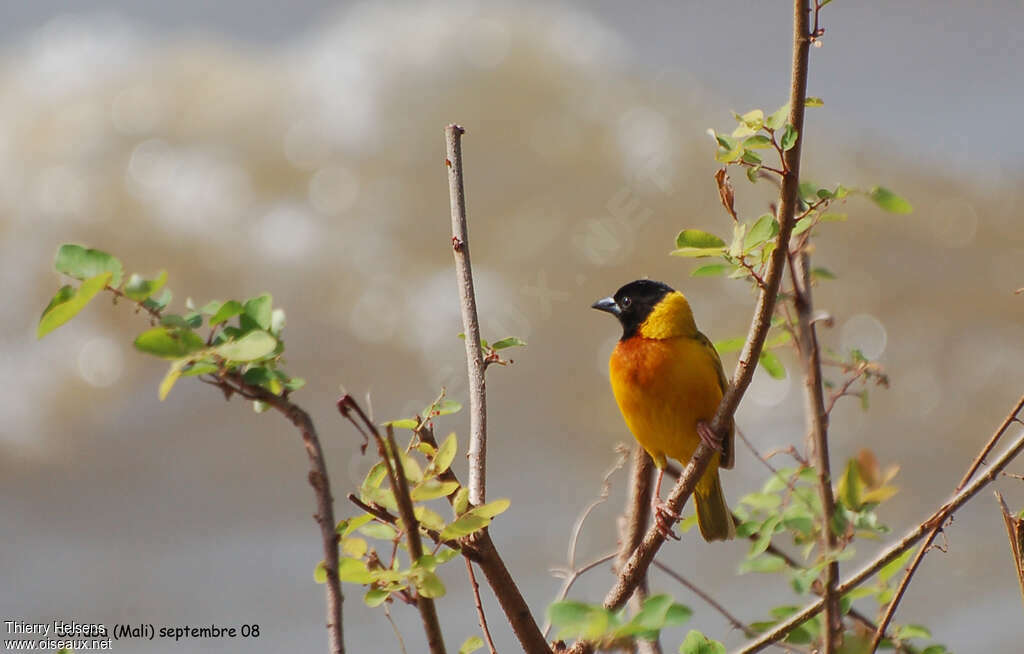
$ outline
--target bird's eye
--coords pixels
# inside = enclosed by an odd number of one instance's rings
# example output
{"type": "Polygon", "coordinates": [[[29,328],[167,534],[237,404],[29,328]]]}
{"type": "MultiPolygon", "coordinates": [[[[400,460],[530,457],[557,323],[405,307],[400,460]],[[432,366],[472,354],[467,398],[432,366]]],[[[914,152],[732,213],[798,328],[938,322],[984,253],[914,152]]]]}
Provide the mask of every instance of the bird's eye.
{"type": "Polygon", "coordinates": [[[632,301],[630,297],[629,298],[628,296],[623,298],[620,302],[622,308],[627,308],[631,305],[632,301]]]}

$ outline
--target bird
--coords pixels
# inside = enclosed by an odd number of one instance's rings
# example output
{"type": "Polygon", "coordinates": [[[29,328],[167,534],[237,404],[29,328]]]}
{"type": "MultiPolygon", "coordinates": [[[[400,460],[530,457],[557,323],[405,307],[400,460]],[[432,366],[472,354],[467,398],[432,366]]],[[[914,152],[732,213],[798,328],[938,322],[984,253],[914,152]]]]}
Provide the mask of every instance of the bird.
{"type": "Polygon", "coordinates": [[[679,517],[660,499],[660,488],[668,457],[686,465],[700,442],[705,440],[715,451],[693,493],[700,533],[707,542],[734,538],[735,526],[720,483],[719,468],[730,469],[734,463],[734,426],[731,420],[725,434],[716,435],[709,425],[728,386],[720,358],[712,342],[697,328],[689,302],[685,296],[662,282],[640,279],[624,285],[612,295],[592,303],[592,308],[615,315],[624,330],[610,357],[609,368],[611,385],[617,404],[632,435],[653,460],[658,472],[652,502],[658,527],[663,534],[677,538],[670,528],[679,517]]]}

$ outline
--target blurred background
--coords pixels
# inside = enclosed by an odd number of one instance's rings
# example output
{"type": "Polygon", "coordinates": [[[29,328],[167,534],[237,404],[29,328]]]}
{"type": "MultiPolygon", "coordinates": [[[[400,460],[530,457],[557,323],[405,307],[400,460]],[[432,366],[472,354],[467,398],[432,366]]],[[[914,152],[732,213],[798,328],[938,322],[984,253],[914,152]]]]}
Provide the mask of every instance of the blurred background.
{"type": "MultiPolygon", "coordinates": [[[[728,235],[730,221],[718,205],[709,127],[732,130],[731,110],[774,109],[786,101],[790,55],[790,3],[398,3],[7,0],[0,31],[0,267],[5,283],[0,355],[8,384],[0,399],[0,614],[3,620],[261,625],[259,641],[133,642],[126,652],[324,650],[323,591],[311,578],[321,553],[303,447],[288,423],[187,379],[157,402],[164,363],[134,352],[130,340],[149,323],[105,298],[40,343],[34,337],[36,320],[60,282],[51,265],[58,244],[69,241],[107,250],[144,275],[167,269],[176,307],[270,292],[288,312],[288,370],[309,380],[293,398],[313,413],[325,445],[339,517],[354,513],[343,499],[368,467],[357,436],[332,408],[340,387],[371,399],[378,420],[411,415],[447,387],[450,397],[465,400],[464,363],[452,255],[442,127],[454,121],[466,126],[467,208],[485,339],[517,335],[528,342],[511,367],[490,369],[489,495],[513,500],[491,532],[538,616],[553,598],[574,517],[598,492],[617,443],[630,441],[608,387],[605,366],[619,328],[588,305],[631,279],[649,275],[687,292],[702,330],[717,340],[745,334],[753,297],[740,282],[688,277],[696,263],[667,256],[679,228],[696,227],[728,235]]],[[[839,276],[816,290],[816,301],[836,322],[819,337],[837,351],[857,347],[886,364],[893,387],[872,392],[870,410],[842,401],[832,419],[834,467],[867,446],[885,463],[899,462],[901,493],[880,511],[898,535],[940,504],[1024,387],[1024,276],[1019,212],[1024,178],[1024,132],[1014,127],[1021,103],[1021,2],[981,2],[832,3],[824,12],[824,47],[812,51],[809,92],[826,102],[807,114],[804,177],[826,184],[893,187],[916,207],[912,216],[886,214],[856,197],[846,207],[851,219],[819,229],[815,259],[839,276]]],[[[998,506],[986,491],[946,530],[950,551],[930,553],[903,602],[896,622],[927,624],[939,641],[960,652],[1012,652],[1020,645],[1020,599],[998,506]]],[[[706,545],[692,532],[660,555],[748,622],[765,619],[768,606],[803,603],[779,578],[735,574],[747,543],[706,545]]],[[[739,412],[739,424],[763,452],[803,440],[799,379],[773,380],[759,373],[739,412]]],[[[347,587],[346,638],[351,651],[399,651],[389,624],[347,587]]],[[[439,606],[451,648],[478,631],[462,566],[453,565],[439,606]]],[[[583,562],[612,549],[628,476],[624,470],[585,530],[578,555],[583,562]]],[[[651,584],[696,609],[692,626],[734,645],[743,638],[685,589],[655,572],[651,584]]],[[[760,486],[765,471],[743,447],[723,481],[731,502],[760,486]]],[[[764,211],[773,189],[736,179],[739,212],[749,221],[764,211]]],[[[606,566],[581,579],[571,596],[598,602],[612,579],[606,566]]],[[[412,652],[423,648],[415,609],[395,605],[393,614],[412,652]]],[[[483,599],[501,652],[517,648],[488,588],[483,599]]],[[[1016,510],[1024,506],[1022,482],[1005,478],[998,485],[1016,510]]],[[[442,419],[466,444],[467,414],[442,419]]],[[[666,633],[666,651],[675,649],[686,631],[666,633]]],[[[876,545],[862,541],[855,560],[868,559],[876,545]]]]}

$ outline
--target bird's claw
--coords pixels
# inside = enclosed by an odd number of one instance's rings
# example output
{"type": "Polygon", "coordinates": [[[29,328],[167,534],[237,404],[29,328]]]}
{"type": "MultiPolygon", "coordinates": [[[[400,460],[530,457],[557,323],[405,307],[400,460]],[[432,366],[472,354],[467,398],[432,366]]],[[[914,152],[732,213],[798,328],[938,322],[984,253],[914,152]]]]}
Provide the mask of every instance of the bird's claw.
{"type": "Polygon", "coordinates": [[[702,442],[715,451],[719,452],[723,452],[723,439],[713,431],[708,423],[704,421],[698,421],[696,425],[696,431],[702,442]]]}
{"type": "Polygon", "coordinates": [[[660,534],[666,539],[682,540],[673,530],[674,524],[680,519],[680,515],[672,510],[665,502],[660,499],[655,499],[652,503],[652,508],[654,515],[655,524],[660,534]]]}

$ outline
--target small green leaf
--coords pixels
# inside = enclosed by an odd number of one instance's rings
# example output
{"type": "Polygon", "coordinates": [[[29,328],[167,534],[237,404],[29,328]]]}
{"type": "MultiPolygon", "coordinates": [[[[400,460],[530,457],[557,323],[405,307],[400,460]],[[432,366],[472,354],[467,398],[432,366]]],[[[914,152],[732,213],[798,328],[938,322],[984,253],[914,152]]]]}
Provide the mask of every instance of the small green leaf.
{"type": "Polygon", "coordinates": [[[743,144],[747,150],[754,149],[767,148],[771,147],[771,140],[766,136],[762,134],[756,134],[746,139],[743,144]]]}
{"type": "Polygon", "coordinates": [[[691,272],[691,277],[705,277],[720,276],[733,267],[728,264],[707,264],[697,268],[691,272]]]}
{"type": "MultiPolygon", "coordinates": [[[[339,579],[344,582],[360,584],[367,584],[375,580],[372,574],[368,569],[365,562],[359,559],[347,557],[339,557],[338,573],[339,579]]],[[[324,573],[324,579],[326,582],[326,570],[324,573]]]]}
{"type": "Polygon", "coordinates": [[[912,549],[908,549],[892,561],[879,570],[878,576],[881,581],[886,582],[898,573],[903,571],[913,551],[912,549]]]}
{"type": "Polygon", "coordinates": [[[183,367],[189,361],[186,359],[180,359],[172,362],[167,373],[161,382],[158,389],[158,396],[160,401],[164,401],[178,378],[181,376],[183,367]]]}
{"type": "Polygon", "coordinates": [[[205,347],[205,343],[201,337],[190,329],[175,327],[158,326],[146,331],[139,335],[134,342],[135,347],[143,352],[167,359],[178,359],[183,358],[205,347]]]}
{"type": "Polygon", "coordinates": [[[436,416],[440,416],[452,414],[459,412],[462,408],[462,404],[456,401],[448,399],[444,399],[435,405],[434,414],[436,416]]]}
{"type": "Polygon", "coordinates": [[[780,359],[774,352],[767,350],[763,350],[759,358],[759,363],[764,370],[774,379],[784,379],[786,376],[786,370],[780,359]]]}
{"type": "Polygon", "coordinates": [[[364,539],[356,537],[350,537],[348,538],[342,538],[340,544],[341,550],[344,554],[356,558],[360,558],[368,551],[368,544],[364,539]]]}
{"type": "Polygon", "coordinates": [[[392,526],[377,522],[371,522],[360,527],[358,531],[371,538],[384,541],[392,541],[397,536],[397,532],[392,526]]]}
{"type": "Polygon", "coordinates": [[[103,272],[83,282],[75,292],[70,286],[65,286],[58,290],[41,317],[37,329],[37,339],[39,339],[70,320],[86,306],[111,280],[111,272],[103,272]]]}
{"type": "Polygon", "coordinates": [[[766,118],[764,122],[766,128],[773,130],[776,130],[785,125],[787,120],[790,109],[790,105],[787,103],[766,118]]]}
{"type": "Polygon", "coordinates": [[[433,598],[438,598],[446,595],[446,589],[443,583],[437,574],[433,572],[425,570],[421,570],[415,576],[416,588],[418,592],[422,597],[433,598]]]}
{"type": "Polygon", "coordinates": [[[488,526],[491,519],[470,511],[464,514],[448,525],[442,530],[440,536],[441,540],[451,540],[461,538],[480,530],[488,526]]]}
{"type": "Polygon", "coordinates": [[[926,627],[919,625],[902,625],[897,629],[896,636],[901,640],[905,640],[915,638],[920,638],[929,639],[932,637],[931,633],[926,627]]]}
{"type": "MultiPolygon", "coordinates": [[[[502,513],[508,509],[510,505],[510,500],[505,498],[501,498],[473,508],[470,513],[486,517],[487,518],[492,518],[502,513]]],[[[456,484],[457,487],[457,482],[451,482],[456,484]]]]}
{"type": "Polygon", "coordinates": [[[552,625],[559,628],[558,637],[562,638],[569,636],[584,638],[588,640],[597,640],[606,633],[613,622],[613,615],[602,607],[569,600],[564,600],[551,604],[548,609],[548,617],[552,625]]]}
{"type": "Polygon", "coordinates": [[[780,146],[783,151],[788,151],[796,144],[798,136],[798,132],[792,125],[787,123],[780,139],[780,146]]]}
{"type": "Polygon", "coordinates": [[[908,214],[912,212],[912,207],[908,201],[888,189],[881,187],[873,187],[869,193],[870,197],[878,206],[887,211],[899,214],[908,214]]]}
{"type": "Polygon", "coordinates": [[[436,475],[441,474],[448,470],[455,457],[457,450],[457,439],[455,433],[451,432],[441,444],[433,458],[430,468],[431,472],[436,475]]]}
{"type": "Polygon", "coordinates": [[[170,303],[172,298],[172,294],[170,290],[166,288],[163,288],[158,297],[150,297],[142,302],[143,306],[150,310],[159,312],[164,310],[170,303]]]}
{"type": "Polygon", "coordinates": [[[507,337],[496,342],[491,345],[491,348],[495,350],[502,350],[510,347],[525,346],[528,344],[523,340],[516,337],[507,337]]]}
{"type": "Polygon", "coordinates": [[[753,249],[777,235],[779,231],[779,227],[774,217],[770,214],[763,214],[748,231],[744,239],[743,248],[745,252],[753,249]]]}
{"type": "Polygon", "coordinates": [[[453,510],[456,516],[464,514],[468,508],[468,489],[462,488],[457,492],[452,504],[453,510]]]}
{"type": "Polygon", "coordinates": [[[745,338],[737,337],[738,338],[727,339],[715,342],[714,346],[720,354],[741,350],[745,343],[745,338]]]}
{"type": "Polygon", "coordinates": [[[479,636],[473,636],[466,639],[459,649],[457,654],[471,654],[484,646],[484,642],[479,636]]]}
{"type": "Polygon", "coordinates": [[[105,252],[72,244],[65,244],[60,247],[56,255],[55,264],[56,270],[69,276],[81,280],[92,279],[106,272],[110,273],[109,283],[111,287],[118,288],[121,284],[123,273],[123,266],[117,258],[105,252]]]}
{"type": "Polygon", "coordinates": [[[278,341],[271,335],[264,331],[253,331],[246,334],[236,341],[230,341],[216,347],[213,351],[218,355],[230,361],[253,361],[264,357],[272,353],[277,346],[278,341]]]}
{"type": "Polygon", "coordinates": [[[701,230],[693,229],[684,229],[677,234],[676,244],[677,248],[690,248],[705,249],[724,248],[726,244],[722,239],[710,233],[701,230]]]}
{"type": "Polygon", "coordinates": [[[160,290],[166,284],[167,278],[167,271],[161,271],[155,280],[150,280],[145,279],[136,273],[131,275],[124,287],[123,292],[130,299],[141,302],[160,290]]]}
{"type": "Polygon", "coordinates": [[[272,321],[272,299],[271,295],[266,293],[245,301],[243,315],[253,321],[261,330],[270,330],[272,321]]]}
{"type": "Polygon", "coordinates": [[[665,626],[666,616],[673,603],[673,598],[665,593],[647,597],[638,613],[625,625],[616,630],[616,636],[622,637],[649,632],[658,632],[665,626]]]}
{"type": "Polygon", "coordinates": [[[372,521],[374,516],[365,512],[364,514],[340,521],[336,527],[336,531],[340,536],[345,537],[349,535],[358,528],[372,521]]]}
{"type": "Polygon", "coordinates": [[[772,573],[779,572],[786,569],[787,565],[784,559],[776,555],[768,553],[764,553],[757,557],[744,560],[739,567],[738,573],[743,574],[748,572],[763,573],[772,573]]]}
{"type": "Polygon", "coordinates": [[[823,101],[820,97],[810,96],[805,97],[805,107],[819,107],[824,105],[823,101]]]}
{"type": "Polygon", "coordinates": [[[411,498],[415,501],[426,501],[447,496],[456,491],[460,486],[457,481],[447,481],[443,482],[437,479],[429,479],[414,487],[410,492],[411,498]]]}
{"type": "Polygon", "coordinates": [[[271,314],[271,322],[269,331],[278,338],[286,324],[286,315],[284,310],[280,308],[274,308],[271,314]]]}
{"type": "Polygon", "coordinates": [[[833,280],[837,278],[835,274],[827,268],[821,267],[814,267],[811,271],[811,275],[812,279],[821,280],[833,280]]]}
{"type": "Polygon", "coordinates": [[[315,568],[314,573],[314,581],[319,584],[326,583],[327,579],[327,573],[324,561],[320,561],[315,568]]]}
{"type": "Polygon", "coordinates": [[[232,318],[243,313],[244,309],[243,305],[239,302],[234,300],[230,300],[220,305],[209,321],[210,327],[215,326],[232,318]]]}
{"type": "Polygon", "coordinates": [[[696,630],[690,630],[679,649],[680,654],[725,654],[726,650],[723,644],[717,641],[708,638],[700,632],[696,630]]]}
{"type": "Polygon", "coordinates": [[[207,315],[214,315],[218,312],[222,305],[221,301],[213,300],[204,305],[201,309],[200,307],[200,312],[207,315]]]}
{"type": "Polygon", "coordinates": [[[423,527],[439,532],[444,529],[445,524],[444,519],[434,511],[423,505],[418,505],[414,507],[414,514],[416,518],[423,527]]]}
{"type": "Polygon", "coordinates": [[[383,426],[390,426],[397,429],[415,429],[419,424],[418,420],[411,418],[401,419],[389,421],[382,423],[383,426]]]}
{"type": "Polygon", "coordinates": [[[377,588],[373,588],[368,590],[364,597],[364,603],[369,607],[376,607],[383,603],[391,593],[389,591],[377,588]]]}

